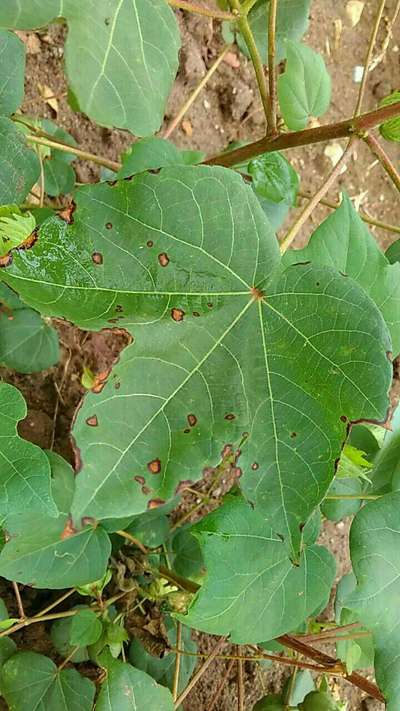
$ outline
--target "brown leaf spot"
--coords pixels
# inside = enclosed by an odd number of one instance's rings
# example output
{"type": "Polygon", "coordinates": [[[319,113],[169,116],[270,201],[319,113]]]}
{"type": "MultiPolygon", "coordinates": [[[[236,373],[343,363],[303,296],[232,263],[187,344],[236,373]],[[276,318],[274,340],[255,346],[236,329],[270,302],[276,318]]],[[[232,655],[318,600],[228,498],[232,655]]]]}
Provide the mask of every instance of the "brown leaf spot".
{"type": "Polygon", "coordinates": [[[59,212],[58,213],[59,218],[60,218],[68,224],[72,224],[74,222],[73,218],[73,214],[76,208],[76,204],[72,201],[71,205],[64,209],[59,212]]]}
{"type": "Polygon", "coordinates": [[[192,315],[195,317],[200,317],[200,313],[196,311],[194,311],[192,315]]]}
{"type": "Polygon", "coordinates": [[[150,494],[151,490],[149,487],[145,486],[143,486],[142,489],[142,493],[147,496],[150,494]]]}
{"type": "Polygon", "coordinates": [[[91,391],[97,394],[101,393],[106,383],[112,369],[108,369],[108,370],[98,373],[95,377],[94,383],[91,389],[91,391]]]}
{"type": "Polygon", "coordinates": [[[340,420],[343,422],[347,422],[347,417],[345,415],[341,415],[343,416],[340,416],[340,420]]]}
{"type": "Polygon", "coordinates": [[[123,311],[123,306],[121,305],[116,305],[115,310],[118,313],[122,313],[123,311]]]}
{"type": "Polygon", "coordinates": [[[92,255],[92,262],[93,260],[94,264],[99,265],[103,264],[103,256],[102,254],[98,252],[94,252],[92,255]]]}
{"type": "Polygon", "coordinates": [[[170,260],[169,259],[168,255],[164,252],[165,253],[160,253],[158,256],[158,260],[161,266],[164,267],[168,266],[170,260]]]}
{"type": "Polygon", "coordinates": [[[186,428],[185,430],[184,428],[184,433],[186,434],[191,432],[191,429],[190,428],[186,428]]]}
{"type": "Polygon", "coordinates": [[[259,464],[256,462],[254,462],[251,466],[252,470],[254,470],[254,471],[258,469],[259,468],[259,464]]]}
{"type": "Polygon", "coordinates": [[[183,320],[185,313],[183,310],[177,308],[173,308],[171,311],[171,315],[173,320],[177,322],[183,321],[183,320]]]}
{"type": "Polygon", "coordinates": [[[145,484],[145,478],[142,476],[136,475],[138,476],[134,476],[134,480],[142,486],[145,484]]]}
{"type": "Polygon", "coordinates": [[[113,227],[113,226],[111,222],[107,222],[105,226],[107,230],[111,230],[113,227]]]}
{"type": "Polygon", "coordinates": [[[211,309],[212,307],[213,309],[213,303],[209,302],[208,304],[207,302],[207,307],[211,309]]]}
{"type": "Polygon", "coordinates": [[[121,385],[122,384],[118,381],[116,381],[114,385],[115,389],[118,390],[120,389],[121,385]]]}
{"type": "Polygon", "coordinates": [[[92,517],[88,516],[81,518],[81,523],[82,527],[91,526],[96,527],[97,523],[96,519],[92,517]]]}
{"type": "Polygon", "coordinates": [[[258,301],[264,298],[264,292],[256,287],[252,287],[250,290],[250,292],[253,298],[253,300],[258,301]]]}
{"type": "Polygon", "coordinates": [[[11,253],[9,253],[1,257],[0,258],[0,268],[4,268],[5,267],[10,266],[13,260],[13,257],[11,253]]]}
{"type": "Polygon", "coordinates": [[[235,419],[235,415],[233,413],[229,413],[224,416],[225,421],[226,420],[231,421],[235,419]]]}
{"type": "Polygon", "coordinates": [[[64,540],[70,537],[71,537],[77,533],[77,530],[73,527],[72,517],[69,515],[66,522],[64,529],[61,534],[60,537],[61,540],[64,540]]]}
{"type": "Polygon", "coordinates": [[[148,240],[147,243],[146,242],[148,248],[152,248],[154,243],[153,242],[152,240],[148,240]]]}
{"type": "Polygon", "coordinates": [[[92,427],[97,427],[98,425],[98,419],[96,415],[94,415],[86,419],[86,424],[92,427]]]}
{"type": "Polygon", "coordinates": [[[233,453],[233,449],[231,444],[226,444],[223,449],[221,453],[221,458],[224,459],[227,457],[232,455],[233,453]]]}
{"type": "Polygon", "coordinates": [[[149,501],[148,504],[147,508],[150,509],[154,509],[159,507],[165,504],[165,501],[161,499],[157,498],[149,501]]]}
{"type": "Polygon", "coordinates": [[[189,414],[187,417],[188,422],[190,427],[192,427],[196,426],[197,422],[197,417],[193,414],[189,414]]]}
{"type": "Polygon", "coordinates": [[[297,433],[295,432],[291,432],[290,437],[293,438],[297,437],[297,433]]]}
{"type": "Polygon", "coordinates": [[[160,459],[155,459],[151,461],[147,464],[147,467],[151,474],[159,474],[161,470],[161,463],[160,459]]]}

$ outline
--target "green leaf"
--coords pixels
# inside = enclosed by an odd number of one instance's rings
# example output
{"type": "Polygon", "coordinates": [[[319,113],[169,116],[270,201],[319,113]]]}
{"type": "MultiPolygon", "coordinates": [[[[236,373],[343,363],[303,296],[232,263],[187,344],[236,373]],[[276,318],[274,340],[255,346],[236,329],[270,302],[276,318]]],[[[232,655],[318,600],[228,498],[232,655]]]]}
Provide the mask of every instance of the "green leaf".
{"type": "Polygon", "coordinates": [[[0,205],[18,204],[22,203],[40,176],[40,166],[38,158],[35,152],[29,148],[24,137],[19,129],[8,118],[0,117],[0,205]]]}
{"type": "Polygon", "coordinates": [[[153,170],[176,165],[181,165],[186,163],[185,157],[188,153],[192,157],[195,155],[194,163],[199,156],[201,160],[201,154],[196,155],[189,151],[181,151],[172,143],[167,140],[157,137],[148,137],[140,140],[134,143],[122,156],[122,160],[123,166],[117,174],[117,179],[123,179],[149,170],[153,170]]]}
{"type": "Polygon", "coordinates": [[[152,548],[156,548],[162,545],[168,538],[170,531],[169,521],[166,515],[162,514],[156,517],[147,515],[153,513],[157,513],[157,510],[152,512],[150,511],[135,518],[132,522],[125,530],[137,538],[147,547],[152,548]]]}
{"type": "MultiPolygon", "coordinates": [[[[74,647],[70,641],[71,628],[74,617],[70,617],[57,620],[52,624],[50,632],[52,642],[56,650],[61,656],[65,658],[72,654],[74,647]]],[[[87,649],[85,646],[77,649],[70,659],[72,663],[78,663],[89,660],[89,654],[87,649]]],[[[81,607],[85,610],[84,606],[81,607]]]]}
{"type": "Polygon", "coordinates": [[[345,707],[341,704],[336,702],[332,696],[328,691],[315,690],[310,692],[299,706],[299,711],[344,711],[345,707]]]}
{"type": "MultiPolygon", "coordinates": [[[[332,521],[338,521],[348,516],[355,514],[359,509],[361,504],[361,500],[342,499],[344,500],[324,500],[321,505],[321,511],[326,518],[332,521]]],[[[358,479],[350,478],[340,478],[337,474],[328,491],[328,495],[361,495],[362,491],[362,487],[361,483],[358,479]]]]}
{"type": "Polygon", "coordinates": [[[59,342],[56,330],[42,319],[40,315],[20,302],[18,308],[12,311],[3,305],[0,294],[0,362],[8,368],[12,368],[22,373],[30,373],[44,370],[56,364],[59,359],[59,342]]]}
{"type": "Polygon", "coordinates": [[[0,684],[3,696],[13,711],[31,711],[36,708],[45,711],[91,711],[93,705],[95,690],[95,686],[92,681],[82,676],[74,669],[64,669],[60,673],[52,660],[36,652],[22,651],[15,654],[5,663],[0,672],[0,684]]]}
{"type": "Polygon", "coordinates": [[[293,676],[296,678],[290,677],[285,686],[285,691],[288,696],[287,701],[287,705],[297,707],[298,704],[302,702],[307,694],[315,689],[315,683],[310,671],[306,670],[300,670],[293,676]]]}
{"type": "MultiPolygon", "coordinates": [[[[368,637],[341,641],[336,642],[337,656],[346,663],[349,674],[354,669],[363,669],[372,667],[374,663],[374,649],[372,636],[368,637]]],[[[356,586],[356,579],[353,573],[349,573],[341,578],[337,586],[335,604],[335,618],[338,625],[345,625],[359,622],[358,617],[355,613],[345,607],[345,600],[354,590],[356,586]]],[[[358,631],[366,631],[362,629],[358,631]]]]}
{"type": "Polygon", "coordinates": [[[178,529],[172,539],[172,550],[174,555],[173,564],[174,571],[183,577],[190,578],[196,577],[201,573],[204,566],[203,558],[201,549],[197,540],[192,534],[192,526],[188,526],[183,528],[178,529]]]}
{"type": "Polygon", "coordinates": [[[148,711],[152,709],[159,711],[173,711],[174,706],[172,696],[169,690],[159,685],[147,674],[126,663],[116,660],[107,662],[107,680],[102,684],[96,705],[96,711],[132,711],[148,711]]]}
{"type": "Polygon", "coordinates": [[[278,77],[278,96],[281,111],[286,124],[291,130],[300,130],[306,127],[310,117],[318,117],[325,113],[329,106],[331,94],[331,80],[326,68],[323,58],[309,47],[296,42],[287,41],[287,60],[285,72],[278,77]]]}
{"type": "MultiPolygon", "coordinates": [[[[398,116],[387,121],[380,125],[379,130],[382,136],[387,140],[395,142],[400,142],[400,117],[398,116]]],[[[395,91],[390,95],[386,97],[381,101],[379,105],[380,107],[390,105],[399,101],[400,99],[400,91],[395,91]]]]}
{"type": "Polygon", "coordinates": [[[62,514],[57,519],[42,516],[40,520],[40,528],[37,524],[37,516],[28,513],[18,515],[7,519],[7,530],[10,535],[10,539],[0,553],[0,575],[8,579],[39,588],[61,589],[83,585],[99,579],[104,575],[111,550],[110,540],[106,532],[100,527],[87,526],[77,533],[66,537],[65,531],[69,520],[62,514]]]}
{"type": "Polygon", "coordinates": [[[275,694],[269,694],[257,702],[253,708],[253,711],[283,711],[287,708],[281,695],[275,694]]]}
{"type": "Polygon", "coordinates": [[[308,246],[300,250],[289,250],[285,257],[285,263],[296,263],[310,260],[314,264],[332,266],[357,281],[375,302],[381,311],[391,333],[393,354],[397,355],[400,351],[400,264],[390,265],[386,257],[380,250],[375,239],[357,213],[348,197],[344,194],[342,203],[315,231],[311,237],[308,246]]]}
{"type": "Polygon", "coordinates": [[[25,44],[14,34],[0,29],[0,115],[9,115],[14,113],[20,106],[23,100],[24,92],[25,56],[25,44]]]}
{"type": "MultiPolygon", "coordinates": [[[[276,63],[281,62],[286,56],[287,40],[299,41],[308,29],[308,19],[311,0],[280,0],[277,4],[276,35],[276,63]]],[[[252,31],[260,54],[264,64],[267,64],[268,42],[268,33],[266,32],[267,22],[267,14],[269,11],[269,3],[264,0],[259,0],[252,9],[248,16],[250,27],[252,31]]],[[[248,56],[248,51],[243,39],[239,34],[238,41],[238,45],[243,52],[248,56]]]]}
{"type": "Polygon", "coordinates": [[[74,493],[75,483],[75,476],[71,465],[59,455],[52,451],[46,451],[46,455],[49,461],[51,468],[51,484],[53,497],[59,512],[67,516],[70,510],[71,505],[74,493]]]}
{"type": "Polygon", "coordinates": [[[15,210],[14,206],[5,206],[0,208],[0,256],[6,255],[12,249],[20,246],[32,235],[36,227],[36,221],[32,214],[28,212],[23,215],[17,207],[15,210]]]}
{"type": "Polygon", "coordinates": [[[222,507],[209,515],[193,528],[202,549],[208,576],[185,616],[176,616],[185,624],[211,634],[229,635],[233,643],[255,643],[274,638],[294,628],[318,607],[327,604],[335,574],[335,562],[330,552],[319,546],[310,546],[302,553],[299,561],[294,565],[288,557],[285,545],[258,513],[240,497],[228,497],[222,507]]]}
{"type": "Polygon", "coordinates": [[[362,478],[369,481],[366,472],[373,468],[373,464],[366,459],[367,453],[352,445],[346,444],[343,449],[338,467],[337,476],[340,478],[362,478]]]}
{"type": "Polygon", "coordinates": [[[28,509],[36,519],[39,514],[45,516],[56,516],[57,510],[51,494],[49,462],[44,452],[37,446],[20,438],[17,431],[17,423],[25,417],[27,413],[26,405],[22,395],[17,389],[7,383],[0,383],[0,512],[3,517],[7,517],[11,514],[24,514],[28,509]]]}
{"type": "Polygon", "coordinates": [[[9,658],[14,655],[17,650],[17,646],[15,642],[9,637],[5,637],[0,639],[0,669],[9,658]]]}
{"type": "Polygon", "coordinates": [[[95,612],[89,609],[81,609],[72,619],[70,634],[70,642],[72,646],[79,646],[81,647],[91,645],[98,641],[102,633],[102,624],[95,612]]]}
{"type": "Polygon", "coordinates": [[[180,38],[176,17],[165,0],[119,0],[112,4],[107,0],[72,0],[45,2],[42,9],[35,6],[42,4],[31,0],[7,0],[5,8],[0,9],[0,25],[25,29],[40,26],[62,15],[67,21],[69,30],[65,49],[66,69],[72,93],[76,96],[80,110],[97,123],[129,130],[138,136],[149,135],[157,131],[162,123],[166,101],[178,68],[178,53],[180,46],[180,38]]]}
{"type": "Polygon", "coordinates": [[[330,269],[298,264],[280,272],[277,242],[250,187],[244,185],[240,177],[225,169],[181,167],[144,175],[112,187],[105,184],[86,187],[78,193],[78,206],[71,227],[55,218],[44,223],[34,248],[15,255],[12,264],[0,271],[1,278],[18,290],[25,301],[49,314],[66,317],[83,327],[100,328],[116,322],[133,332],[134,341],[122,355],[101,393],[88,393],[75,421],[74,435],[82,463],[71,513],[79,526],[83,515],[101,519],[136,515],[172,496],[181,480],[195,479],[206,465],[215,465],[226,442],[240,443],[244,432],[251,433],[240,457],[243,488],[289,545],[298,546],[301,527],[324,496],[331,481],[349,419],[385,419],[392,368],[385,353],[391,348],[383,319],[374,304],[353,281],[330,269]]]}
{"type": "Polygon", "coordinates": [[[357,589],[344,600],[345,606],[355,612],[359,620],[372,631],[375,649],[375,671],[378,684],[387,701],[387,711],[397,711],[400,703],[400,659],[398,652],[400,641],[400,629],[398,617],[398,603],[400,592],[400,550],[398,545],[400,530],[400,492],[386,494],[381,499],[367,504],[356,516],[351,529],[350,542],[350,549],[353,568],[357,581],[357,589]]]}
{"type": "Polygon", "coordinates": [[[400,239],[392,243],[388,248],[385,253],[385,255],[390,264],[395,264],[399,262],[400,262],[400,239]]]}
{"type": "Polygon", "coordinates": [[[44,161],[45,192],[52,197],[57,197],[72,192],[75,184],[75,172],[73,168],[64,161],[57,158],[44,161]]]}
{"type": "Polygon", "coordinates": [[[254,188],[259,195],[277,204],[284,203],[291,207],[295,206],[299,185],[299,177],[287,159],[280,152],[273,152],[264,154],[249,162],[248,171],[252,177],[254,188]]]}

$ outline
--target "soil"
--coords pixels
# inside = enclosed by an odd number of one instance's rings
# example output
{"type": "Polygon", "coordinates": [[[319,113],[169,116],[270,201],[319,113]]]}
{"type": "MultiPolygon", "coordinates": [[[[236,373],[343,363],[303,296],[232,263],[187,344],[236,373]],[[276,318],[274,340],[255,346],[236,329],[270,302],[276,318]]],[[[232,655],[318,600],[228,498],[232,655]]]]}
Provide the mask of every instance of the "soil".
{"type": "MultiPolygon", "coordinates": [[[[111,332],[85,333],[65,323],[56,322],[62,345],[62,360],[58,366],[42,373],[26,376],[1,368],[0,377],[18,387],[28,402],[28,415],[20,427],[22,436],[45,448],[51,447],[71,461],[73,457],[69,434],[73,414],[85,391],[81,383],[83,367],[89,367],[95,374],[107,370],[126,343],[123,336],[111,332]]],[[[250,62],[234,47],[171,138],[179,147],[203,150],[208,154],[217,153],[231,141],[260,139],[264,131],[264,119],[250,62]]],[[[81,146],[90,151],[116,160],[133,140],[127,132],[94,126],[85,116],[72,112],[67,102],[67,90],[63,70],[63,45],[65,30],[59,24],[39,33],[20,33],[27,45],[28,55],[24,112],[31,116],[51,118],[70,132],[81,146]],[[39,84],[49,87],[58,104],[56,112],[43,99],[39,84]]],[[[346,10],[347,0],[331,3],[321,0],[313,3],[307,43],[323,54],[333,79],[333,94],[330,110],[322,121],[338,120],[348,116],[354,107],[359,86],[353,79],[354,67],[363,64],[377,1],[367,2],[358,25],[352,29],[346,10]]],[[[177,11],[183,38],[180,71],[169,101],[165,123],[166,127],[216,58],[223,45],[219,25],[210,19],[177,11]]],[[[357,205],[374,217],[395,225],[400,225],[400,202],[396,201],[394,187],[364,145],[360,145],[330,196],[336,198],[339,189],[346,189],[357,205]]],[[[384,58],[370,74],[363,109],[372,109],[379,100],[398,87],[400,30],[398,25],[384,58]]],[[[294,167],[301,173],[303,191],[314,191],[333,165],[324,144],[293,150],[290,155],[294,167]]],[[[255,701],[266,692],[279,691],[289,672],[277,665],[265,671],[253,663],[244,663],[245,709],[250,711],[255,701]]],[[[184,704],[185,711],[205,711],[226,668],[224,661],[216,661],[202,678],[184,704]]],[[[324,525],[323,541],[334,553],[338,562],[338,579],[350,567],[347,541],[350,520],[335,525],[329,522],[324,525]]],[[[19,634],[18,644],[50,655],[51,647],[47,627],[36,625],[19,634]]],[[[334,686],[351,711],[382,709],[382,705],[362,701],[362,695],[343,682],[334,686]]],[[[237,707],[236,665],[217,705],[221,711],[230,711],[237,707]]],[[[99,178],[100,169],[92,163],[76,161],[75,165],[79,182],[93,182],[99,178]]],[[[326,208],[318,207],[296,242],[299,246],[327,213],[326,208]]],[[[36,609],[46,603],[43,592],[24,588],[23,595],[30,609],[36,609]]],[[[384,45],[388,20],[393,14],[395,0],[391,0],[387,5],[377,44],[378,52],[384,45]]],[[[16,611],[13,590],[3,581],[0,591],[8,604],[11,612],[16,611]]],[[[393,233],[373,228],[377,239],[384,248],[396,237],[393,233]]],[[[208,652],[216,641],[204,635],[198,635],[201,651],[208,652]]],[[[385,148],[395,162],[400,158],[396,144],[386,144],[385,148]]],[[[190,499],[185,499],[184,507],[191,504],[190,499]]],[[[229,486],[229,478],[221,486],[229,486]]]]}

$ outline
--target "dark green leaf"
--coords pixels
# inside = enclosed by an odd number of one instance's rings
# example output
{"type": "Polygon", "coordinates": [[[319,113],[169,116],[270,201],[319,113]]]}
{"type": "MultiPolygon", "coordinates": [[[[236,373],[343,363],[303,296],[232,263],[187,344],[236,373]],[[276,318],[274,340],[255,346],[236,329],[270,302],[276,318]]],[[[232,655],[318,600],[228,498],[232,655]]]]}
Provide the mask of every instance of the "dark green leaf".
{"type": "Polygon", "coordinates": [[[0,29],[0,115],[8,115],[12,114],[18,109],[22,102],[24,93],[25,53],[25,44],[14,34],[0,29]]]}
{"type": "MultiPolygon", "coordinates": [[[[400,117],[396,116],[380,125],[379,130],[382,136],[387,140],[395,142],[400,142],[400,117]]],[[[400,92],[395,90],[391,95],[386,97],[380,102],[379,106],[385,106],[390,105],[400,100],[400,92]]]]}
{"type": "Polygon", "coordinates": [[[399,262],[400,262],[400,239],[392,243],[388,248],[385,253],[385,255],[390,264],[395,264],[399,262]]]}
{"type": "Polygon", "coordinates": [[[93,682],[82,676],[74,669],[65,669],[59,672],[53,661],[46,657],[37,653],[24,651],[14,654],[3,666],[0,673],[0,684],[3,696],[13,711],[31,711],[35,709],[42,711],[91,711],[93,704],[95,689],[93,682]]]}
{"type": "Polygon", "coordinates": [[[309,47],[293,41],[287,41],[287,62],[285,72],[278,77],[278,93],[280,109],[286,124],[291,130],[300,130],[306,127],[310,117],[318,117],[325,113],[329,106],[331,94],[331,80],[322,56],[315,52],[309,47]]]}
{"type": "Polygon", "coordinates": [[[57,510],[51,494],[50,473],[50,468],[48,460],[44,452],[38,447],[20,438],[17,432],[17,423],[25,417],[27,413],[26,405],[22,395],[17,389],[7,383],[0,383],[0,512],[3,517],[7,517],[11,514],[24,514],[28,509],[36,519],[38,514],[51,517],[57,515],[57,510]]]}
{"type": "Polygon", "coordinates": [[[49,460],[51,468],[51,484],[53,497],[59,512],[67,516],[70,510],[74,492],[75,484],[75,476],[71,465],[59,455],[51,451],[45,451],[49,460]]]}
{"type": "MultiPolygon", "coordinates": [[[[336,646],[337,652],[337,656],[345,662],[349,674],[354,669],[362,669],[372,667],[374,662],[374,649],[372,636],[362,638],[345,640],[337,642],[336,646]]],[[[353,592],[356,586],[356,579],[353,573],[349,573],[341,578],[337,586],[335,604],[335,618],[338,625],[345,625],[354,623],[359,621],[355,613],[344,606],[346,598],[353,592]]],[[[356,631],[366,631],[361,628],[356,631]]]]}
{"type": "MultiPolygon", "coordinates": [[[[57,620],[52,624],[50,632],[52,642],[56,650],[61,656],[65,658],[72,654],[74,648],[70,641],[71,629],[73,617],[70,617],[57,620]]],[[[80,663],[89,659],[89,654],[86,647],[79,647],[70,658],[72,663],[80,663]]],[[[82,609],[87,609],[83,605],[82,609]]]]}
{"type": "MultiPolygon", "coordinates": [[[[361,504],[361,500],[344,499],[340,500],[324,500],[321,506],[321,511],[326,518],[333,521],[338,521],[348,516],[355,514],[359,509],[361,504]]],[[[328,495],[361,495],[362,491],[362,485],[359,479],[351,478],[339,478],[336,476],[331,485],[328,491],[328,495]]]]}
{"type": "Polygon", "coordinates": [[[314,679],[313,678],[310,671],[306,670],[299,670],[294,676],[289,678],[285,687],[285,693],[287,697],[287,705],[293,707],[297,707],[298,704],[302,702],[307,694],[315,689],[314,679]]]}
{"type": "Polygon", "coordinates": [[[172,696],[169,690],[159,685],[147,674],[124,662],[109,659],[107,663],[107,679],[102,685],[96,705],[96,711],[142,711],[149,711],[153,709],[157,711],[173,711],[174,706],[172,696]]]}
{"type": "Polygon", "coordinates": [[[249,163],[248,172],[252,176],[254,188],[259,195],[275,203],[284,203],[291,207],[296,204],[297,194],[299,186],[299,179],[297,174],[285,157],[278,152],[274,152],[264,154],[253,160],[249,163]]]}
{"type": "Polygon", "coordinates": [[[70,641],[72,646],[79,646],[81,647],[93,644],[99,639],[102,633],[102,624],[95,612],[89,609],[81,609],[72,619],[70,634],[70,641]]]}
{"type": "Polygon", "coordinates": [[[163,544],[168,538],[170,531],[170,527],[168,517],[162,514],[156,517],[148,517],[148,511],[142,515],[135,518],[126,530],[141,541],[146,546],[150,548],[156,548],[163,544]]]}
{"type": "Polygon", "coordinates": [[[400,264],[390,265],[366,226],[357,213],[348,197],[344,194],[341,206],[326,219],[314,232],[307,247],[300,250],[289,250],[285,256],[285,262],[291,264],[310,260],[313,264],[332,266],[357,281],[375,302],[380,309],[390,331],[393,343],[392,350],[396,356],[400,350],[400,264]]]}
{"type": "Polygon", "coordinates": [[[59,342],[56,330],[50,325],[35,311],[27,307],[20,301],[18,308],[12,311],[2,308],[0,302],[0,362],[8,368],[12,368],[22,373],[30,373],[44,370],[56,364],[59,359],[59,342]]]}
{"type": "Polygon", "coordinates": [[[269,694],[257,702],[253,708],[253,711],[283,711],[287,708],[281,695],[275,694],[269,694]]]}
{"type": "Polygon", "coordinates": [[[56,197],[69,193],[73,190],[75,183],[75,172],[71,166],[64,161],[55,158],[55,159],[46,160],[44,163],[45,191],[49,196],[56,197]]]}
{"type": "Polygon", "coordinates": [[[202,552],[198,541],[192,534],[192,526],[188,526],[177,530],[172,540],[172,550],[174,555],[173,564],[173,568],[175,572],[184,577],[189,578],[195,577],[199,575],[204,567],[202,552]]]}
{"type": "Polygon", "coordinates": [[[117,174],[117,178],[123,179],[136,174],[150,170],[155,170],[160,168],[197,162],[201,160],[202,154],[198,154],[188,151],[181,151],[173,144],[167,140],[156,137],[148,137],[140,140],[133,144],[122,156],[122,160],[123,166],[117,174]]]}
{"type": "Polygon", "coordinates": [[[320,691],[315,690],[310,692],[299,706],[299,711],[343,711],[343,705],[337,703],[329,692],[318,690],[320,691]]]}
{"type": "Polygon", "coordinates": [[[40,173],[40,166],[38,158],[35,152],[29,148],[24,137],[9,118],[0,117],[0,205],[7,205],[15,203],[22,203],[39,177],[40,173]]]}
{"type": "Polygon", "coordinates": [[[50,22],[58,16],[63,14],[63,10],[64,0],[2,0],[0,12],[0,25],[18,29],[33,29],[42,27],[50,22]]]}
{"type": "Polygon", "coordinates": [[[274,638],[296,627],[319,606],[327,603],[335,574],[335,562],[330,553],[320,546],[310,546],[302,554],[295,566],[288,557],[285,545],[258,513],[240,497],[229,497],[221,507],[193,527],[203,551],[207,573],[206,580],[185,616],[177,616],[187,625],[216,635],[229,635],[233,643],[255,643],[274,638]]]}

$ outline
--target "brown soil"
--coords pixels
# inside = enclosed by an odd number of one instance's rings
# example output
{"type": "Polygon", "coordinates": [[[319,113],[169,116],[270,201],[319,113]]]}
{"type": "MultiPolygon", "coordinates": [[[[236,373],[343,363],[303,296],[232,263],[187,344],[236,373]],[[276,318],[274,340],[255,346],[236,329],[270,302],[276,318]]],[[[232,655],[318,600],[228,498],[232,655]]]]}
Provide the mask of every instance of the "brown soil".
{"type": "MultiPolygon", "coordinates": [[[[55,450],[72,461],[69,429],[74,412],[84,392],[81,382],[82,368],[88,365],[96,374],[107,369],[125,344],[123,337],[109,332],[85,333],[67,324],[57,323],[63,349],[62,363],[46,372],[26,377],[0,368],[0,376],[18,387],[26,398],[29,412],[20,429],[23,436],[43,447],[50,447],[53,441],[55,450]]],[[[175,131],[173,139],[178,146],[200,149],[210,154],[220,151],[232,140],[260,138],[263,134],[264,122],[251,65],[234,49],[235,61],[224,62],[187,115],[184,126],[175,131]]],[[[80,145],[90,151],[115,159],[131,143],[132,137],[124,131],[113,131],[93,125],[86,117],[72,112],[67,103],[63,64],[64,29],[57,24],[44,32],[24,34],[28,49],[25,114],[51,118],[72,133],[80,145]],[[58,115],[41,98],[38,83],[49,86],[58,100],[58,115]]],[[[341,119],[351,114],[359,87],[352,79],[353,68],[363,62],[377,2],[367,2],[360,23],[352,29],[345,11],[346,0],[331,3],[322,0],[314,2],[307,42],[323,54],[333,79],[333,96],[330,110],[324,121],[341,119]]],[[[215,59],[223,44],[218,25],[207,19],[178,12],[183,38],[180,72],[170,99],[166,120],[166,126],[215,59]]],[[[361,144],[348,169],[339,179],[333,195],[343,186],[363,209],[379,219],[399,225],[400,206],[391,183],[365,147],[361,144]]],[[[364,110],[374,107],[379,99],[398,88],[400,31],[399,26],[384,59],[370,75],[364,103],[364,110]]],[[[323,144],[294,150],[290,155],[293,165],[302,174],[302,190],[314,190],[332,166],[323,144]]],[[[246,697],[245,709],[250,710],[257,699],[265,692],[279,691],[288,673],[283,666],[262,672],[255,664],[246,663],[244,668],[246,697]]],[[[212,665],[185,703],[185,711],[205,711],[225,669],[225,664],[219,661],[212,665]]],[[[324,542],[335,553],[338,563],[338,575],[349,569],[348,540],[349,521],[342,524],[327,523],[324,529],[324,542]]],[[[18,641],[25,646],[50,654],[48,630],[36,624],[24,632],[18,641]]],[[[237,706],[236,689],[236,670],[235,666],[217,707],[222,711],[231,711],[237,706]]],[[[341,682],[340,693],[342,700],[348,700],[351,711],[376,708],[370,703],[364,705],[358,692],[341,682]]],[[[95,181],[100,173],[96,165],[79,161],[76,165],[79,182],[95,181]]],[[[299,245],[327,212],[321,206],[314,214],[299,239],[299,245]]],[[[41,592],[24,589],[24,596],[34,608],[43,601],[41,592]]],[[[393,233],[375,230],[378,241],[385,246],[393,240],[393,233]]],[[[216,641],[201,634],[199,640],[202,651],[209,651],[216,641]]],[[[12,612],[15,608],[12,589],[3,583],[3,592],[12,612]]],[[[399,160],[395,145],[385,145],[394,160],[399,160]]],[[[378,47],[382,47],[385,37],[385,19],[378,40],[378,47]]],[[[393,12],[395,0],[390,0],[386,12],[388,18],[393,12]]]]}

